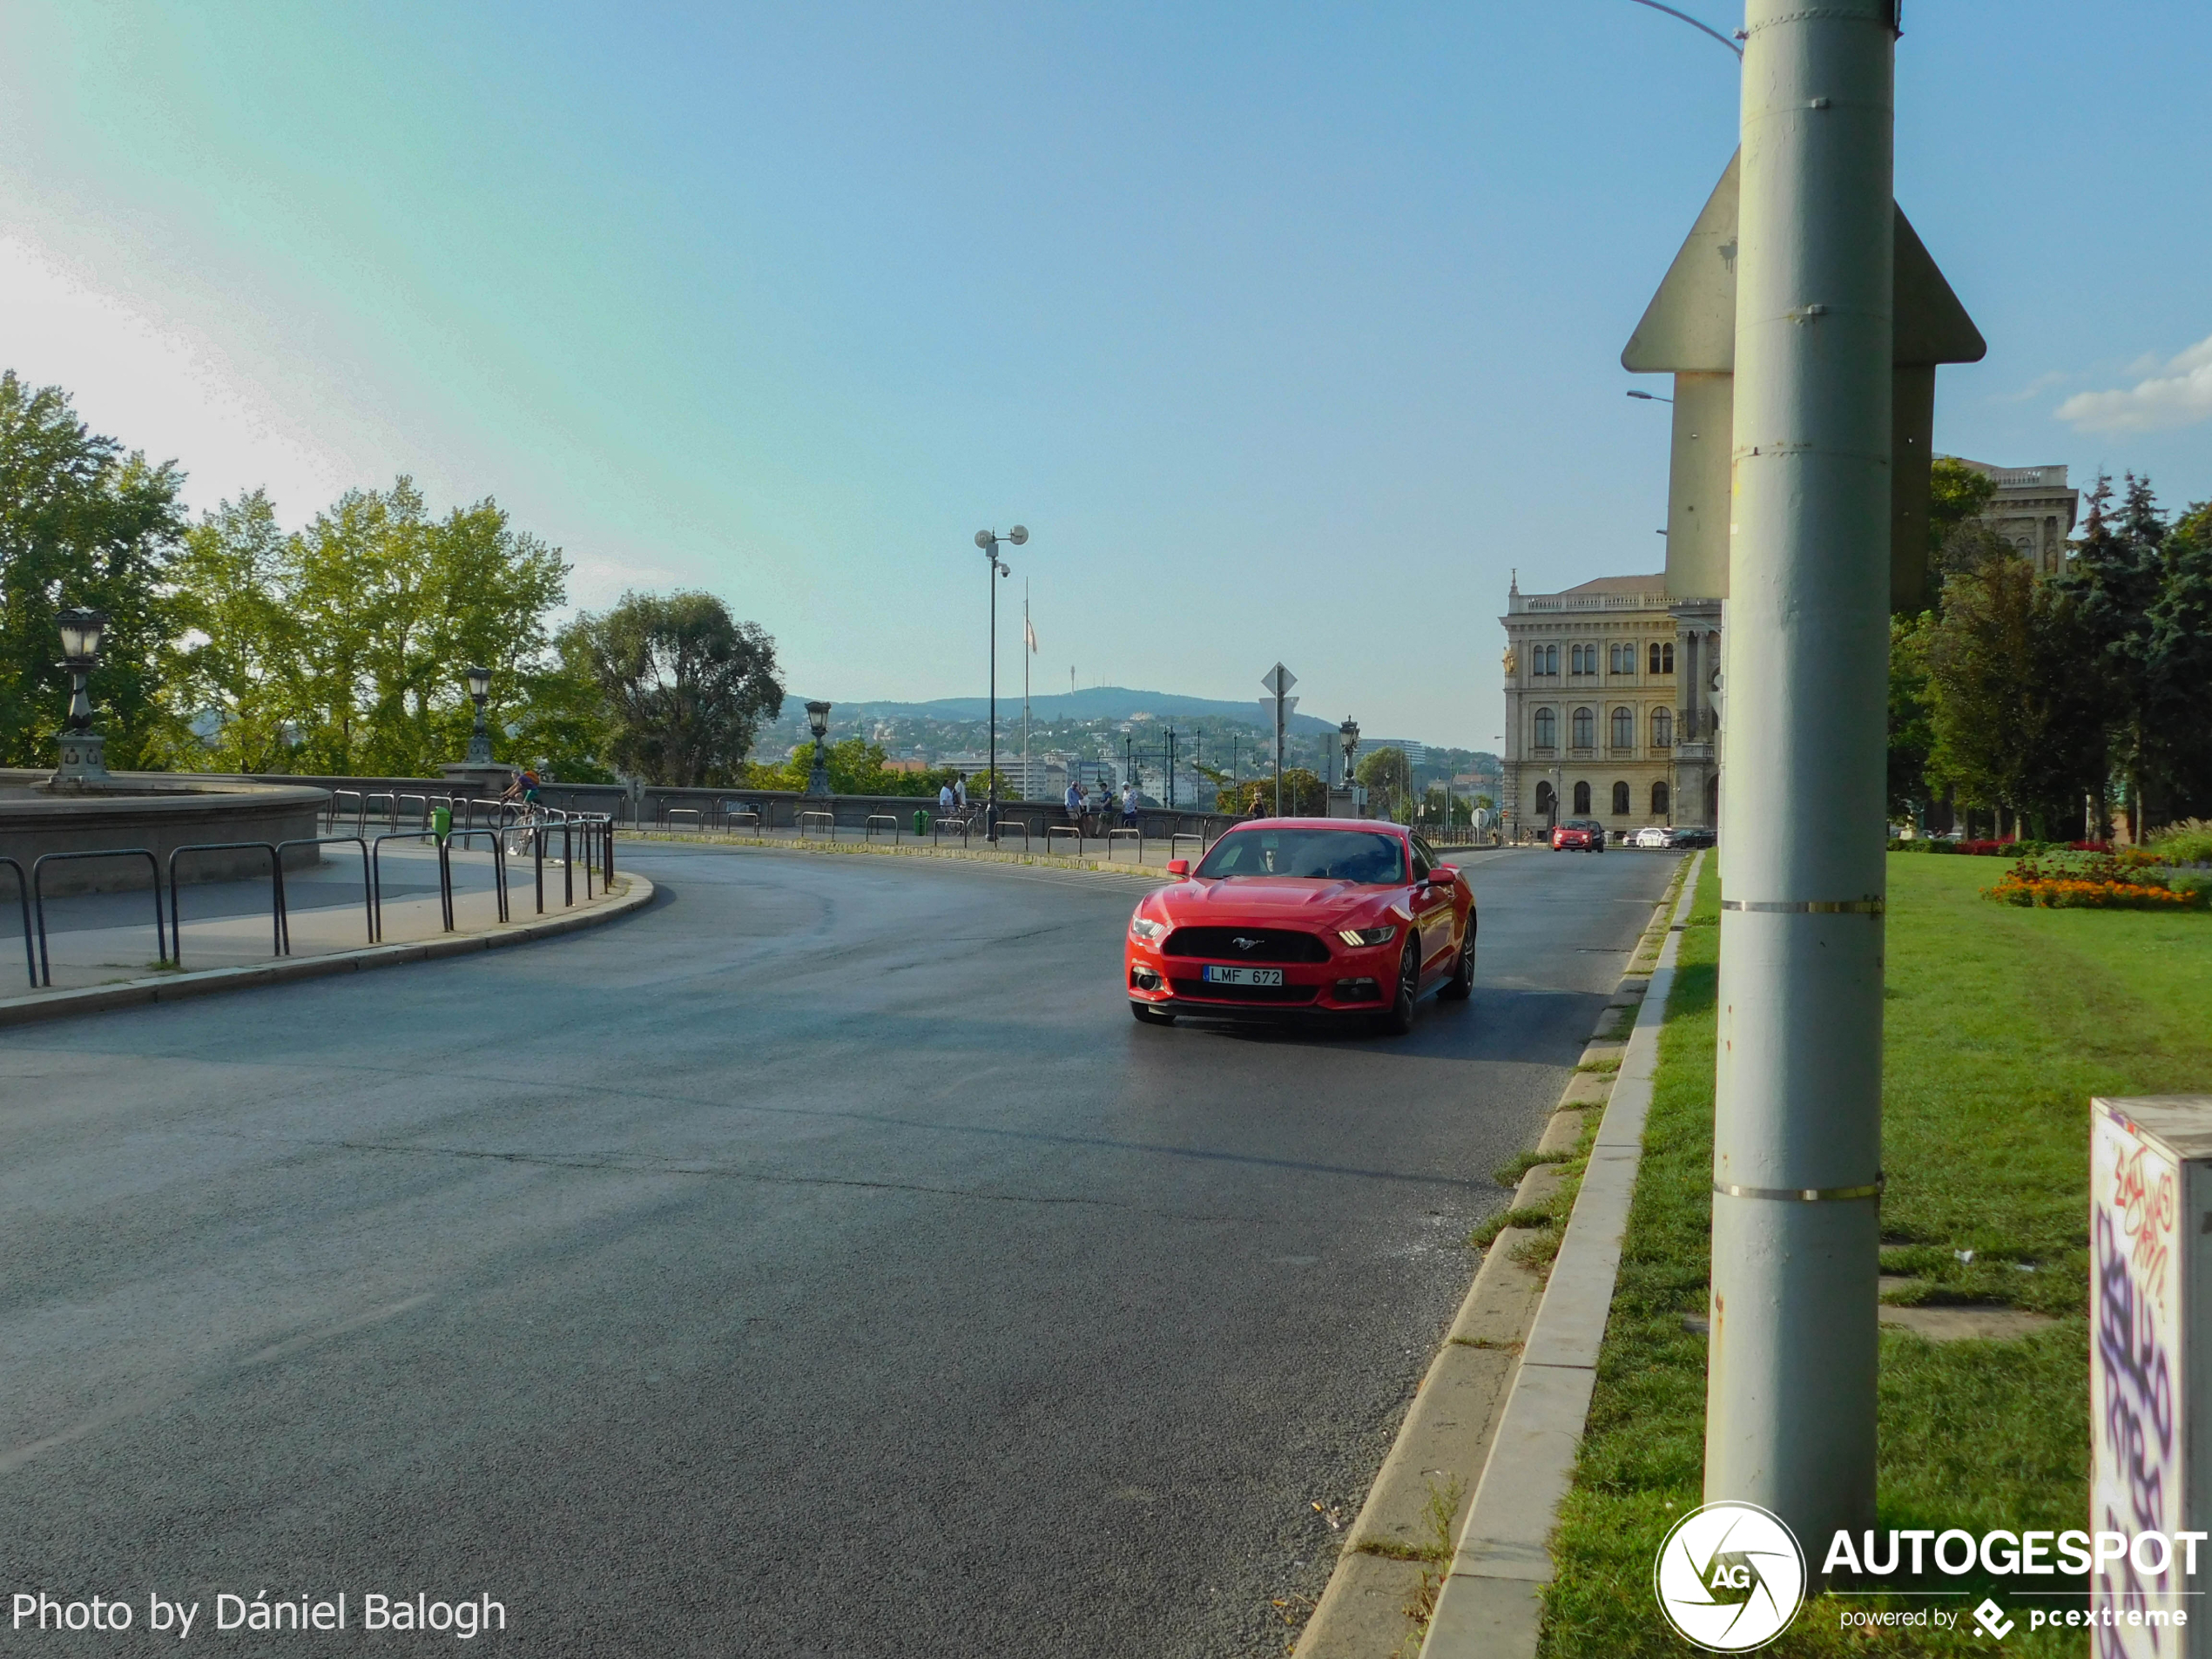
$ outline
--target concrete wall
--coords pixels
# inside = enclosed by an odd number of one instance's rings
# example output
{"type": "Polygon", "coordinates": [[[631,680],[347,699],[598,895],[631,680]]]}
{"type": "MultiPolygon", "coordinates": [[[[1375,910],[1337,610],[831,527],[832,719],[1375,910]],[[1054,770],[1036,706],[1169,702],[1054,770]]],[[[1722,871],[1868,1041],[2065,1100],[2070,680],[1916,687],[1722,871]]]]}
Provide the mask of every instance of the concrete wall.
{"type": "MultiPolygon", "coordinates": [[[[262,785],[178,774],[118,773],[118,792],[47,796],[31,792],[49,774],[44,771],[0,770],[0,854],[17,860],[29,877],[38,858],[50,853],[144,848],[153,853],[166,885],[172,852],[189,845],[244,841],[274,843],[318,835],[326,791],[294,784],[262,785]]],[[[145,889],[153,879],[143,857],[50,862],[39,880],[47,896],[145,889]]],[[[177,865],[178,880],[186,884],[266,875],[269,856],[257,847],[185,855],[177,865]]],[[[287,868],[304,867],[320,860],[317,848],[304,846],[287,850],[287,868]]]]}

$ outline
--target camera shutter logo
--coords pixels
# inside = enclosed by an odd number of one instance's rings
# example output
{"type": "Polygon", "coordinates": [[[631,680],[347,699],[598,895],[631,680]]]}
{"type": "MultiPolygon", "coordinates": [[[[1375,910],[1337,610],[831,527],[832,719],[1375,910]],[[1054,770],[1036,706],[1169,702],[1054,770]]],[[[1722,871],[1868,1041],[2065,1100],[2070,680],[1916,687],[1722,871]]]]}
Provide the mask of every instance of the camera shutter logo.
{"type": "Polygon", "coordinates": [[[1806,1571],[1801,1549],[1787,1526],[1764,1508],[1744,1503],[1718,1501],[1690,1512],[1671,1529],[1655,1561],[1654,1589],[1660,1606],[1676,1633],[1696,1645],[1714,1652],[1743,1653],[1764,1647],[1786,1629],[1804,1599],[1806,1571]]]}

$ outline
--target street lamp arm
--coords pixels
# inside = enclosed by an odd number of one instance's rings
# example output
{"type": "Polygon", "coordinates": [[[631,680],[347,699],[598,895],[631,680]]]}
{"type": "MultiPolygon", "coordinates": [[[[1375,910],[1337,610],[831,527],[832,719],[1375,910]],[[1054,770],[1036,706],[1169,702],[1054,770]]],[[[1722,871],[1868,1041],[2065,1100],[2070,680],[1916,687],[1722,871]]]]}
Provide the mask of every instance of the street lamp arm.
{"type": "Polygon", "coordinates": [[[1683,21],[1719,42],[1740,60],[1743,56],[1743,48],[1736,42],[1695,17],[1658,0],[1632,0],[1632,2],[1666,14],[1683,21]]]}

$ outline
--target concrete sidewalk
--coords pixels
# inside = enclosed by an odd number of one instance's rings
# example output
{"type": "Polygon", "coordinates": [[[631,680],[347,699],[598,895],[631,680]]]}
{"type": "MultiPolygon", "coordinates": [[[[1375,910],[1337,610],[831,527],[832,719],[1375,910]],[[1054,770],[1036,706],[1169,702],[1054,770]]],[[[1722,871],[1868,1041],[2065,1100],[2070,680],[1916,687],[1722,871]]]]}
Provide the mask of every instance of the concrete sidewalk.
{"type": "MultiPolygon", "coordinates": [[[[612,893],[579,862],[572,874],[574,904],[565,903],[564,868],[551,860],[545,865],[543,911],[532,863],[516,859],[507,866],[508,921],[501,922],[493,860],[487,850],[452,852],[453,927],[446,928],[434,847],[405,844],[385,846],[378,861],[381,938],[372,940],[359,850],[335,846],[324,863],[285,874],[289,954],[277,954],[269,880],[184,885],[177,895],[181,938],[166,941],[166,961],[157,944],[154,895],[149,890],[49,899],[44,906],[46,986],[34,982],[37,941],[8,941],[14,967],[29,982],[19,995],[0,998],[0,1024],[425,957],[547,935],[610,919],[650,900],[653,884],[618,871],[612,893]]],[[[169,927],[169,894],[161,896],[161,928],[169,927]]]]}

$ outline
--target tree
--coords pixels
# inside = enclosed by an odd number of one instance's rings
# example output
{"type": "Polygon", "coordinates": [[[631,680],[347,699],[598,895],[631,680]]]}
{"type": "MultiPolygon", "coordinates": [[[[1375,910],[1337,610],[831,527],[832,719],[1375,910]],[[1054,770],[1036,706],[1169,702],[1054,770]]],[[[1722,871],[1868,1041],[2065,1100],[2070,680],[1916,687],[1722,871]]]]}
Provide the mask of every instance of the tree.
{"type": "Polygon", "coordinates": [[[1926,767],[1934,740],[1927,656],[1928,644],[1936,622],[1932,612],[1892,617],[1889,666],[1887,796],[1890,812],[1895,819],[1912,819],[1918,806],[1931,799],[1926,767]]]}
{"type": "MultiPolygon", "coordinates": [[[[941,785],[951,781],[959,774],[949,766],[920,772],[887,771],[886,752],[879,745],[855,736],[829,745],[825,761],[833,794],[935,797],[941,785]]],[[[806,743],[780,765],[752,765],[747,768],[743,780],[748,787],[805,792],[811,778],[814,745],[806,743]]],[[[971,797],[981,799],[988,786],[987,772],[970,782],[971,797]]]]}
{"type": "Polygon", "coordinates": [[[710,787],[737,782],[759,724],[781,709],[785,693],[776,664],[773,641],[755,624],[736,621],[721,600],[704,592],[683,591],[663,596],[627,593],[610,612],[579,617],[563,641],[586,664],[610,705],[613,729],[606,756],[616,766],[656,785],[710,787]]]}
{"type": "Polygon", "coordinates": [[[1367,791],[1370,811],[1374,816],[1399,819],[1413,798],[1412,766],[1403,750],[1387,746],[1374,750],[1361,759],[1355,768],[1355,778],[1367,791]]]}
{"type": "Polygon", "coordinates": [[[1942,616],[1925,633],[1925,655],[1932,740],[1925,765],[1928,779],[1950,785],[1966,805],[2019,813],[2045,839],[2071,838],[2086,795],[2097,792],[2105,772],[2101,705],[2096,685],[2077,669],[2087,637],[2076,598],[2057,585],[2039,580],[2033,568],[2007,551],[1947,584],[1942,616]]]}
{"type": "Polygon", "coordinates": [[[2166,573],[2162,548],[2168,532],[2148,478],[2125,475],[2125,499],[2118,516],[2108,512],[2113,493],[2109,476],[2100,473],[2091,491],[2085,533],[2060,583],[2075,603],[2083,631],[2085,660],[2074,671],[2094,681],[2105,704],[2111,764],[2126,780],[2131,837],[2143,833],[2146,786],[2152,781],[2152,757],[2146,747],[2152,718],[2148,665],[2152,608],[2158,599],[2166,573]]]}
{"type": "Polygon", "coordinates": [[[90,685],[110,765],[126,769],[146,764],[168,715],[157,698],[174,630],[169,580],[184,523],[179,500],[183,481],[173,462],[151,464],[141,452],[125,453],[115,440],[89,433],[60,387],[30,388],[10,370],[0,374],[0,763],[18,766],[51,765],[57,734],[66,714],[70,680],[58,661],[57,611],[76,605],[102,610],[109,617],[107,637],[90,685]]]}
{"type": "Polygon", "coordinates": [[[2193,505],[2172,527],[2161,547],[2167,572],[2160,594],[2146,611],[2144,758],[2159,782],[2165,818],[2212,817],[2212,502],[2193,505]]]}
{"type": "MultiPolygon", "coordinates": [[[[1318,774],[1305,768],[1286,767],[1282,773],[1282,811],[1285,816],[1318,816],[1326,813],[1327,786],[1318,774]]],[[[1235,789],[1218,792],[1216,810],[1248,814],[1256,808],[1264,814],[1272,815],[1276,809],[1275,780],[1271,777],[1246,780],[1235,789]]]]}
{"type": "Polygon", "coordinates": [[[177,569],[175,672],[166,698],[172,717],[165,755],[169,763],[253,772],[293,767],[314,772],[425,776],[464,752],[474,718],[462,671],[478,664],[493,671],[487,720],[502,738],[512,725],[527,760],[560,756],[567,776],[604,775],[575,739],[603,726],[590,681],[547,657],[546,616],[564,601],[566,568],[557,551],[514,528],[490,498],[432,520],[411,480],[401,476],[389,492],[351,491],[299,533],[285,536],[261,494],[221,504],[186,534],[177,569]]]}

